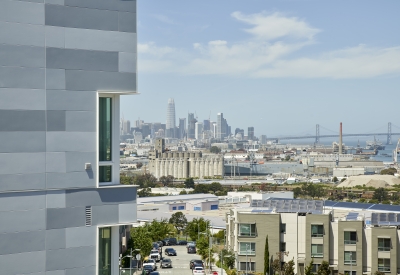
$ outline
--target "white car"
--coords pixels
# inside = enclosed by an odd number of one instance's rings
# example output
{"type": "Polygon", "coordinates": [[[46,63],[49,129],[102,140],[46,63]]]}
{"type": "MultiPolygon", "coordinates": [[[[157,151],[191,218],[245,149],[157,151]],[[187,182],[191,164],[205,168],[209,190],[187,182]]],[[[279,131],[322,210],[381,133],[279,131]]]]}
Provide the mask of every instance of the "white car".
{"type": "Polygon", "coordinates": [[[157,262],[161,261],[160,260],[160,254],[158,250],[156,249],[152,249],[154,250],[151,250],[149,257],[150,258],[156,261],[157,262]]]}
{"type": "Polygon", "coordinates": [[[196,267],[192,270],[193,274],[198,275],[205,275],[205,271],[203,267],[196,267]]]}
{"type": "Polygon", "coordinates": [[[143,264],[143,268],[145,266],[152,266],[153,270],[153,271],[157,269],[156,262],[155,260],[151,259],[146,259],[148,260],[144,260],[143,264]]]}

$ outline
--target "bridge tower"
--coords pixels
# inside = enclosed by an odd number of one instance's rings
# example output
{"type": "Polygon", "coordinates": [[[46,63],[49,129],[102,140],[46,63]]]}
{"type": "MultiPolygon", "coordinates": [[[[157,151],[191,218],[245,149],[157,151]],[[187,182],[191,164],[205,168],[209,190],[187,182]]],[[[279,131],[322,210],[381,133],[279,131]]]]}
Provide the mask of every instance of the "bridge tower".
{"type": "Polygon", "coordinates": [[[392,144],[392,126],[390,121],[388,124],[387,142],[387,143],[385,144],[390,145],[392,144]]]}
{"type": "Polygon", "coordinates": [[[316,133],[315,140],[315,144],[319,144],[320,142],[320,128],[318,123],[316,126],[316,133]]]}

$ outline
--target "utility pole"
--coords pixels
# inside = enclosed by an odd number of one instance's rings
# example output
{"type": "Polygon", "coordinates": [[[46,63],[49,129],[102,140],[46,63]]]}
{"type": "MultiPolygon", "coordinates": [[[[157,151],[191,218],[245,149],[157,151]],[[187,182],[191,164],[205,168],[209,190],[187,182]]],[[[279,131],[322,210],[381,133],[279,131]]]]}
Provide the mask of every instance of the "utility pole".
{"type": "Polygon", "coordinates": [[[393,144],[392,143],[392,138],[391,140],[392,132],[392,128],[391,130],[392,126],[390,121],[388,124],[387,142],[386,144],[389,145],[393,144]]]}

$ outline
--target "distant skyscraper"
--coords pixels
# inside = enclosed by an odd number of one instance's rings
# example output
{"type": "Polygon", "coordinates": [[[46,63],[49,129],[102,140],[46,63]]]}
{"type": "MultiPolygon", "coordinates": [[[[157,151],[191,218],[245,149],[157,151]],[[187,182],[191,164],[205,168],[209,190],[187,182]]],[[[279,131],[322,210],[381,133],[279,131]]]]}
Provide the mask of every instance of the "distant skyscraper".
{"type": "Polygon", "coordinates": [[[203,130],[206,131],[210,130],[210,120],[208,119],[206,120],[204,120],[203,123],[203,130]]]}
{"type": "Polygon", "coordinates": [[[175,108],[174,99],[170,98],[171,99],[168,99],[167,111],[166,130],[166,137],[173,138],[175,137],[176,120],[175,119],[175,108]]]}
{"type": "Polygon", "coordinates": [[[254,140],[254,127],[248,127],[248,140],[254,140]]]}
{"type": "Polygon", "coordinates": [[[179,121],[179,137],[180,139],[184,139],[186,135],[186,118],[180,118],[179,121]]]}
{"type": "Polygon", "coordinates": [[[191,139],[195,139],[195,123],[198,121],[195,118],[193,113],[189,113],[188,116],[188,138],[191,139]]]}
{"type": "Polygon", "coordinates": [[[130,129],[131,131],[130,126],[130,122],[129,120],[125,120],[124,122],[123,120],[123,134],[126,135],[131,134],[130,129]]]}
{"type": "Polygon", "coordinates": [[[200,139],[202,139],[203,127],[203,123],[199,122],[196,122],[195,125],[195,138],[199,140],[200,139]]]}
{"type": "Polygon", "coordinates": [[[224,128],[225,121],[223,117],[223,113],[218,113],[217,116],[217,129],[216,138],[220,140],[222,140],[224,137],[224,128]]]}
{"type": "Polygon", "coordinates": [[[264,145],[267,144],[267,136],[265,135],[261,135],[260,138],[260,143],[264,145]]]}

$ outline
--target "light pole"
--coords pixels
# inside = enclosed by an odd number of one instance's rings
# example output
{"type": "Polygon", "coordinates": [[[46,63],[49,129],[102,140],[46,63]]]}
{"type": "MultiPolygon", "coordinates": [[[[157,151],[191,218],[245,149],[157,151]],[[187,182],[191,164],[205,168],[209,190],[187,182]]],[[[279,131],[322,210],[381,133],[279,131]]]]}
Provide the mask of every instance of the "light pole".
{"type": "Polygon", "coordinates": [[[350,254],[350,264],[351,270],[350,271],[350,275],[354,275],[352,273],[352,251],[350,254]]]}
{"type": "Polygon", "coordinates": [[[249,245],[247,243],[246,245],[246,275],[248,272],[248,249],[249,245]]]}

